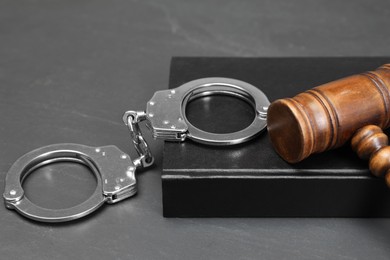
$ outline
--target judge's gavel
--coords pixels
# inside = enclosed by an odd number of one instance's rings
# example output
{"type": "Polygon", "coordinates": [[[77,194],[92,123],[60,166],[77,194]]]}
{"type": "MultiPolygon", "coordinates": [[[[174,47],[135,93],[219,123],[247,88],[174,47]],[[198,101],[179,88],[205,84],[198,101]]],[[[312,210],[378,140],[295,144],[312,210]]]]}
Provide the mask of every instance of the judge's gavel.
{"type": "Polygon", "coordinates": [[[292,98],[285,98],[274,101],[269,107],[267,117],[268,131],[272,144],[279,155],[288,162],[293,163],[299,162],[314,153],[318,153],[339,147],[351,140],[353,150],[363,159],[369,159],[369,167],[373,175],[380,177],[385,177],[386,183],[390,188],[390,148],[387,137],[381,130],[390,127],[390,64],[386,64],[373,71],[359,74],[340,79],[311,89],[292,98]]]}

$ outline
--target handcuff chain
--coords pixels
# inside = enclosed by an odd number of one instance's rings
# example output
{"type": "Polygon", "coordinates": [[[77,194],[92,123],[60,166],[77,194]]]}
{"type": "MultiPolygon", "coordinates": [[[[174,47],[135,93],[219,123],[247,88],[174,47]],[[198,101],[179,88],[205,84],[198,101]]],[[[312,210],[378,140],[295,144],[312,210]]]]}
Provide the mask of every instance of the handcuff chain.
{"type": "Polygon", "coordinates": [[[150,166],[154,163],[154,159],[147,143],[143,136],[140,128],[138,124],[146,119],[146,113],[143,111],[127,111],[124,113],[123,120],[128,127],[135,149],[140,157],[135,159],[133,162],[136,167],[146,168],[150,166]]]}

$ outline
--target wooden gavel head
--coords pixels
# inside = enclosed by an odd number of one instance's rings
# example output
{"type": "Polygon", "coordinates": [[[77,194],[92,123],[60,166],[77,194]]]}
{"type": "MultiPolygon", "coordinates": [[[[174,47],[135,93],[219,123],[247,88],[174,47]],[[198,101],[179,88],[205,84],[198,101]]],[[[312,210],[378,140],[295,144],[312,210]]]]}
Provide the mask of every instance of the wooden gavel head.
{"type": "Polygon", "coordinates": [[[267,116],[268,132],[272,143],[275,149],[282,158],[291,163],[299,162],[314,153],[318,153],[339,147],[349,141],[359,128],[369,125],[376,125],[380,129],[384,129],[390,126],[390,64],[386,64],[374,71],[355,75],[340,79],[311,89],[294,97],[276,100],[270,105],[267,116]]]}

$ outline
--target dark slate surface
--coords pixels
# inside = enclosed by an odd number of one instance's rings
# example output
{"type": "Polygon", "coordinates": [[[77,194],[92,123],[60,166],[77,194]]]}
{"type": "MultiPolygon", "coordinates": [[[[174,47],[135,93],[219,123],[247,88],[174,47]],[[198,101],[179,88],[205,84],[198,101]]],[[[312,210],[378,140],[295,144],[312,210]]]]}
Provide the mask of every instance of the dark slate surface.
{"type": "MultiPolygon", "coordinates": [[[[390,4],[388,0],[372,2],[362,1],[232,1],[132,1],[116,0],[112,1],[2,0],[0,4],[0,144],[0,194],[3,190],[5,174],[13,162],[24,153],[41,146],[53,143],[72,142],[95,146],[114,144],[134,156],[127,131],[121,123],[122,112],[129,109],[143,109],[154,91],[168,88],[169,63],[172,56],[279,56],[389,56],[390,37],[385,27],[389,20],[390,4]]],[[[31,222],[0,206],[0,254],[3,259],[241,259],[389,259],[390,221],[386,219],[305,219],[301,218],[209,219],[167,219],[162,217],[161,176],[162,166],[162,142],[147,138],[156,157],[156,167],[138,175],[139,191],[137,196],[119,204],[106,206],[90,217],[75,223],[56,225],[31,222]]],[[[81,167],[66,165],[45,167],[31,176],[25,186],[30,198],[42,205],[57,207],[70,206],[86,198],[94,187],[92,177],[81,167]]]]}

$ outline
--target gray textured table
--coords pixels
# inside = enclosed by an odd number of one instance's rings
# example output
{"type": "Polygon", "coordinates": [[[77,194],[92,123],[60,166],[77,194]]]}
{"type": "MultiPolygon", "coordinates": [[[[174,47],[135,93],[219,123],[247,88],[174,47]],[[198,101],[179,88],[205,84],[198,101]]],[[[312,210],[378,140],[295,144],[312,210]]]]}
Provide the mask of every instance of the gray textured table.
{"type": "MultiPolygon", "coordinates": [[[[170,57],[176,56],[389,56],[390,35],[387,27],[390,17],[390,1],[365,2],[315,1],[164,1],[151,1],[0,1],[0,8],[0,190],[2,194],[6,171],[19,156],[35,148],[52,143],[71,142],[95,146],[114,144],[135,157],[127,131],[121,121],[122,112],[129,109],[143,109],[146,102],[156,90],[167,88],[170,57]]],[[[162,142],[148,139],[156,157],[156,167],[139,174],[139,192],[136,197],[115,205],[107,205],[91,216],[79,221],[59,225],[38,223],[28,220],[0,206],[0,259],[110,259],[372,259],[389,259],[390,219],[164,219],[162,215],[161,192],[162,142]]],[[[62,163],[39,169],[27,179],[24,187],[29,198],[40,205],[48,207],[65,207],[74,205],[86,198],[94,188],[94,179],[83,166],[62,163]]]]}

